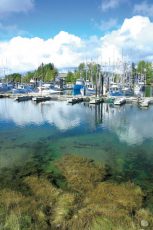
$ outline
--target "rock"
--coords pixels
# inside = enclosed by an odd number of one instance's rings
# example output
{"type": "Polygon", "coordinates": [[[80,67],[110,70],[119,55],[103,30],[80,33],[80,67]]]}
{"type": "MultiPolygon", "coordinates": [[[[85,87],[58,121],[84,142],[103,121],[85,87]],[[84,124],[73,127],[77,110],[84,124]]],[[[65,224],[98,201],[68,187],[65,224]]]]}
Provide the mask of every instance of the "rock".
{"type": "Polygon", "coordinates": [[[148,221],[144,220],[141,220],[141,226],[144,227],[148,227],[149,224],[148,221]]]}

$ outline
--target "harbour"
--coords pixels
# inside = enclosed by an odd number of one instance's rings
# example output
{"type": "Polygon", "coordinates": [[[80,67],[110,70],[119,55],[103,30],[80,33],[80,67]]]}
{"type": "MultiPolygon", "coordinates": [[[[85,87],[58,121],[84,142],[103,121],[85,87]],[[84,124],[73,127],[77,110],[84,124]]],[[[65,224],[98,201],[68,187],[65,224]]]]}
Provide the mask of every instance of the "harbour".
{"type": "Polygon", "coordinates": [[[62,97],[47,101],[36,103],[31,100],[22,101],[18,103],[14,98],[0,98],[0,105],[0,177],[1,181],[0,186],[1,190],[5,188],[22,191],[25,195],[28,191],[22,181],[29,178],[39,178],[43,177],[45,187],[47,182],[45,178],[53,178],[56,187],[63,188],[63,178],[56,169],[56,162],[66,157],[68,153],[72,155],[72,162],[68,166],[70,170],[74,163],[76,155],[83,160],[83,165],[76,167],[82,170],[87,170],[85,160],[90,162],[94,161],[97,164],[107,165],[107,171],[109,168],[109,174],[107,183],[113,186],[117,183],[119,185],[127,181],[131,181],[135,186],[139,186],[146,195],[145,206],[151,211],[153,210],[152,201],[152,192],[153,185],[152,181],[153,159],[152,153],[153,145],[153,122],[152,118],[153,108],[151,105],[144,110],[134,103],[127,103],[120,106],[109,103],[102,102],[94,104],[90,104],[88,100],[73,104],[67,101],[68,97],[63,95],[62,97]]]}
{"type": "Polygon", "coordinates": [[[0,146],[0,230],[153,230],[153,41],[153,4],[152,0],[140,1],[103,0],[89,1],[77,1],[1,0],[0,5],[0,146]]]}

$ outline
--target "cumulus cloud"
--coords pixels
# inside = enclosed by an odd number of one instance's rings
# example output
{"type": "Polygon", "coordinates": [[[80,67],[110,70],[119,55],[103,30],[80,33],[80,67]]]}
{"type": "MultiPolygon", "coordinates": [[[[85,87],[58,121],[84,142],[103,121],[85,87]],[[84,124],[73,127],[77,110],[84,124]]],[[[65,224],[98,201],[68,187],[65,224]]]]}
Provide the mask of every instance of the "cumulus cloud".
{"type": "Polygon", "coordinates": [[[23,1],[19,0],[1,0],[0,3],[0,12],[1,14],[6,13],[11,13],[26,12],[30,10],[34,7],[34,0],[21,0],[23,1]]]}
{"type": "Polygon", "coordinates": [[[62,31],[55,36],[47,40],[42,39],[37,37],[33,38],[20,37],[20,36],[12,38],[12,39],[6,42],[0,42],[0,62],[7,59],[7,65],[13,72],[18,71],[20,72],[32,70],[38,67],[42,62],[45,63],[53,62],[57,68],[71,67],[78,66],[79,63],[86,60],[102,61],[106,62],[111,61],[117,61],[122,58],[122,53],[126,56],[132,61],[136,61],[142,59],[153,61],[153,22],[150,21],[148,17],[139,16],[135,16],[129,19],[125,19],[121,27],[118,29],[106,34],[106,35],[101,37],[93,36],[85,40],[75,35],[62,31]]]}
{"type": "Polygon", "coordinates": [[[116,60],[122,57],[122,53],[126,56],[131,60],[136,61],[142,59],[146,59],[152,61],[153,59],[153,42],[152,44],[153,36],[153,24],[149,19],[148,17],[136,16],[133,17],[129,19],[125,19],[123,24],[120,29],[116,30],[115,30],[101,38],[102,45],[101,47],[101,51],[104,58],[108,60],[113,58],[114,56],[116,60]]]}
{"type": "Polygon", "coordinates": [[[19,36],[14,38],[7,42],[0,42],[0,60],[7,59],[7,65],[14,71],[25,71],[34,69],[38,67],[42,62],[45,63],[53,62],[57,67],[73,67],[77,65],[82,61],[84,61],[86,56],[95,57],[96,52],[96,46],[98,46],[98,41],[96,37],[92,37],[86,42],[79,37],[68,33],[63,31],[62,31],[54,37],[47,40],[42,39],[37,37],[33,38],[24,38],[19,36]],[[94,46],[94,51],[91,50],[94,46]]]}
{"type": "Polygon", "coordinates": [[[134,13],[141,14],[142,15],[146,15],[152,17],[153,15],[153,4],[149,4],[147,1],[144,1],[138,4],[135,4],[134,7],[134,13]]]}
{"type": "Polygon", "coordinates": [[[119,4],[124,0],[102,0],[101,7],[102,11],[106,11],[112,9],[113,9],[119,6],[119,4]]]}

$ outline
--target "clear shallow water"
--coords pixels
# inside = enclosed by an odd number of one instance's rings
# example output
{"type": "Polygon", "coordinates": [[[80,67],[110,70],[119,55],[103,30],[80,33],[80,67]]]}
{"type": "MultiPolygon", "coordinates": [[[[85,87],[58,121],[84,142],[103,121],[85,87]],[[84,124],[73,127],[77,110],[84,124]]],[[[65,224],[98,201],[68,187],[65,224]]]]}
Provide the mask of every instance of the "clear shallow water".
{"type": "MultiPolygon", "coordinates": [[[[9,168],[13,168],[18,166],[22,166],[28,162],[35,161],[39,151],[43,156],[48,155],[55,158],[67,153],[73,153],[91,158],[99,162],[106,163],[112,167],[114,178],[117,180],[131,180],[152,191],[153,185],[153,181],[152,177],[153,171],[153,106],[150,106],[149,109],[141,109],[134,105],[128,104],[119,108],[108,104],[102,104],[98,106],[90,106],[84,103],[73,105],[68,105],[67,102],[58,102],[54,101],[36,104],[31,101],[18,103],[10,99],[0,99],[0,170],[3,171],[9,168]]],[[[49,171],[49,165],[45,168],[49,171]]]]}

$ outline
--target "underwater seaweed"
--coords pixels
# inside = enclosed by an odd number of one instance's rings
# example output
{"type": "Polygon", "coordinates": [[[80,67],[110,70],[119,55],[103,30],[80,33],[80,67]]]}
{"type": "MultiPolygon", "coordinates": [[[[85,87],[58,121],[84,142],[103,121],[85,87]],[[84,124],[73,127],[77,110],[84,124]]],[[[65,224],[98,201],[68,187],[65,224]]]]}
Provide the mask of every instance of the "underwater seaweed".
{"type": "Polygon", "coordinates": [[[83,193],[92,190],[99,182],[103,181],[106,175],[106,169],[100,165],[97,165],[91,160],[74,155],[66,155],[56,163],[57,167],[60,169],[67,181],[69,185],[69,188],[77,192],[81,192],[83,193]]]}

